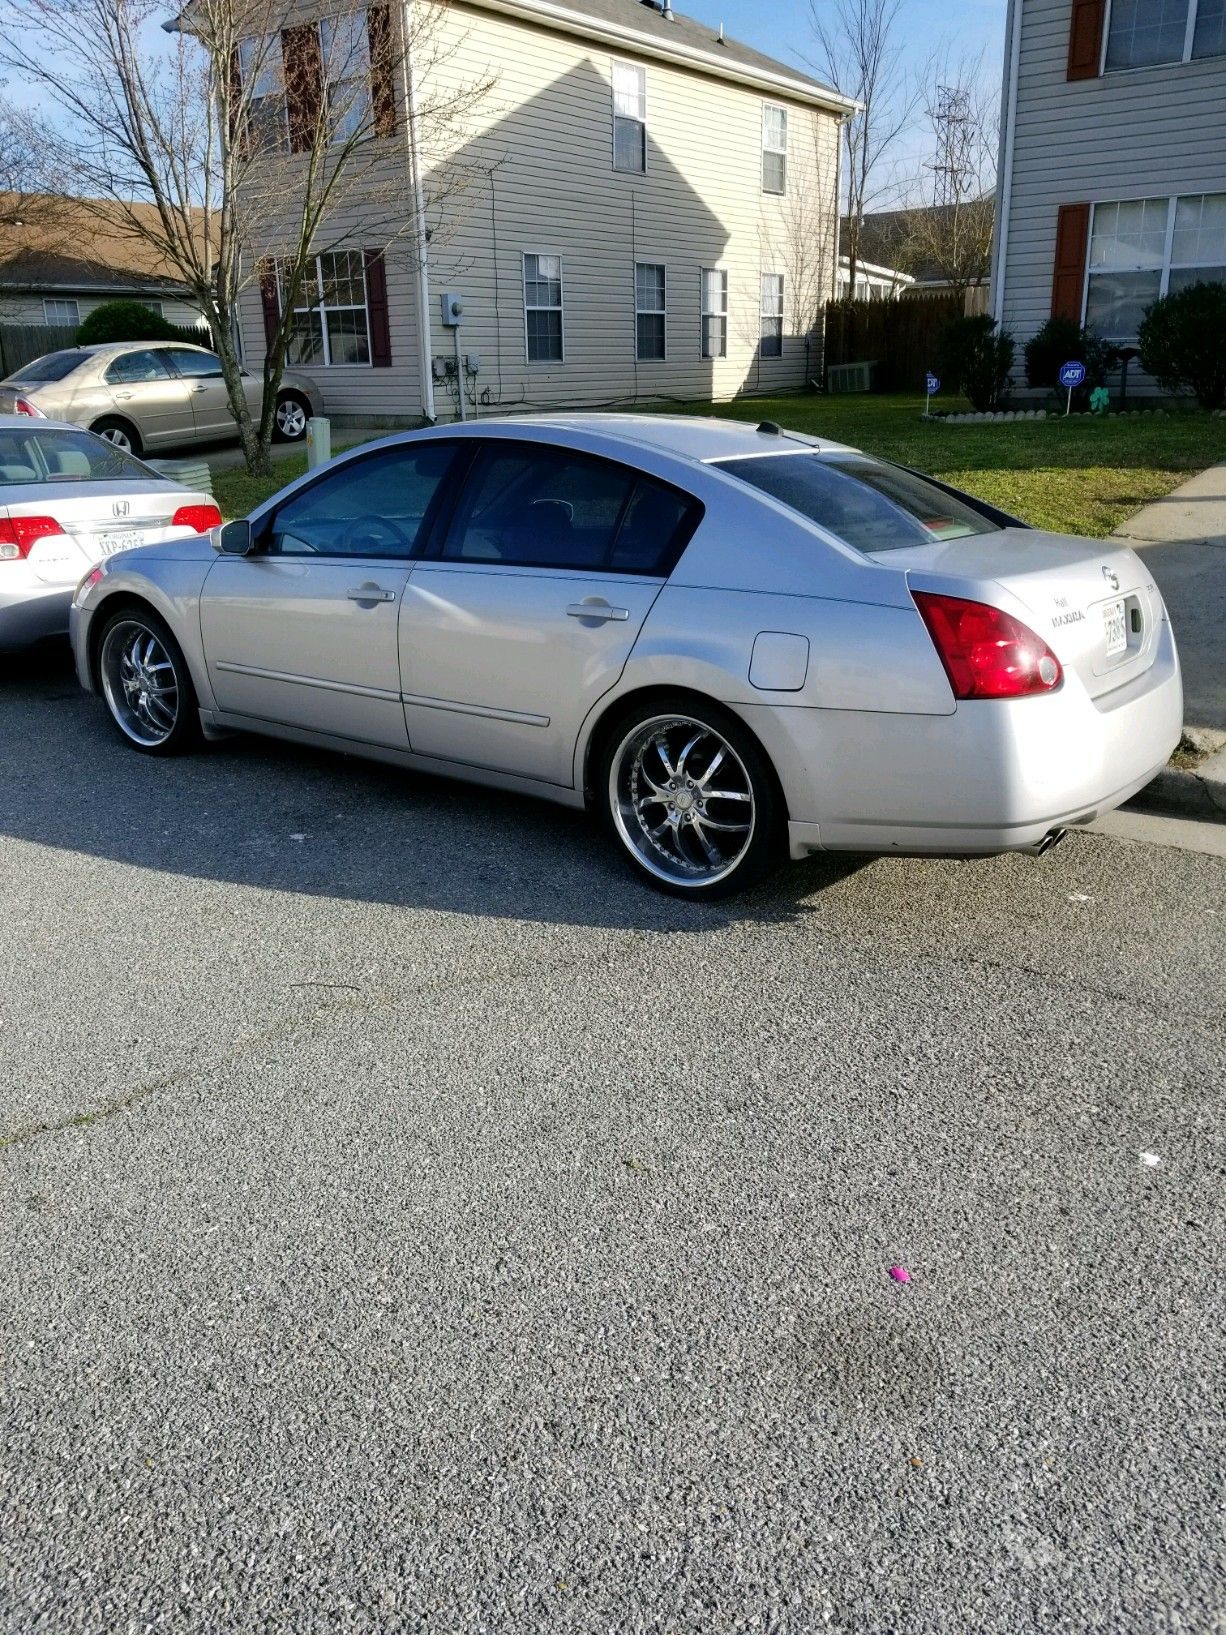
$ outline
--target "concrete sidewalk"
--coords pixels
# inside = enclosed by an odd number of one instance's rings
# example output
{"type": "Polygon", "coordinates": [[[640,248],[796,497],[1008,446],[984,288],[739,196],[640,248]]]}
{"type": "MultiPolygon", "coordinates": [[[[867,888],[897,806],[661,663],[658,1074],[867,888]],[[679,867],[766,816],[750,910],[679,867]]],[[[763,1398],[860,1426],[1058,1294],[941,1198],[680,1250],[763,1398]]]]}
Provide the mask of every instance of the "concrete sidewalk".
{"type": "Polygon", "coordinates": [[[1225,463],[1202,472],[1164,498],[1147,505],[1115,530],[1115,535],[1142,551],[1171,613],[1184,673],[1187,725],[1226,732],[1226,467],[1225,463]]]}

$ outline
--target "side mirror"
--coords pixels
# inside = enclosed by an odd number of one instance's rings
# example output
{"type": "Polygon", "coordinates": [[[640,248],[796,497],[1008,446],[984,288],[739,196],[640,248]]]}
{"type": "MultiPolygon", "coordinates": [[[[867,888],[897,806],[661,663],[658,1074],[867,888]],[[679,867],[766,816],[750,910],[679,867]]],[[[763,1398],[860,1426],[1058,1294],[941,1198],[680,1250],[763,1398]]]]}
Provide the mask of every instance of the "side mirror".
{"type": "Polygon", "coordinates": [[[240,518],[225,524],[214,532],[214,545],[221,553],[245,556],[251,553],[254,543],[253,530],[248,518],[240,518]]]}

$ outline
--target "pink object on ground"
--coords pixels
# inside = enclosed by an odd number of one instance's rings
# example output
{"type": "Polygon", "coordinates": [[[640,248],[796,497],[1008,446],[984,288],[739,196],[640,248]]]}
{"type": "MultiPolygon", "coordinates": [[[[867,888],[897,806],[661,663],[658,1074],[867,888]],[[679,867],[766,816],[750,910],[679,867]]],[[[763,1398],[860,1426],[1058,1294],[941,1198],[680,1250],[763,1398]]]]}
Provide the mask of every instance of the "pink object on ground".
{"type": "Polygon", "coordinates": [[[911,1276],[907,1269],[898,1265],[889,1268],[888,1276],[896,1282],[906,1284],[911,1281],[911,1276]]]}

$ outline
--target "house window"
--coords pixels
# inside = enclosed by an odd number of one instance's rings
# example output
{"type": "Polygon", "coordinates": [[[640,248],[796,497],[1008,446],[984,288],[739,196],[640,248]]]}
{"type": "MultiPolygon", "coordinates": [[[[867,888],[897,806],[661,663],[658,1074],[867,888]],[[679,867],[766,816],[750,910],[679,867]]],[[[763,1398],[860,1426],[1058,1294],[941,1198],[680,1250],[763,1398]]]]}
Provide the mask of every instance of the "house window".
{"type": "Polygon", "coordinates": [[[787,192],[788,112],[784,107],[765,103],[762,108],[762,192],[781,195],[787,192]]]}
{"type": "Polygon", "coordinates": [[[1109,71],[1183,62],[1193,59],[1226,54],[1226,0],[1111,0],[1104,67],[1109,71]]]}
{"type": "Polygon", "coordinates": [[[331,142],[342,143],[370,130],[372,117],[370,35],[366,13],[360,10],[335,18],[326,19],[320,24],[322,56],[328,105],[331,142]]]}
{"type": "Polygon", "coordinates": [[[561,257],[554,255],[524,254],[524,297],[527,361],[560,362],[564,359],[563,334],[563,294],[561,257]]]}
{"type": "Polygon", "coordinates": [[[636,356],[639,361],[663,361],[666,356],[666,267],[661,264],[636,264],[635,273],[636,317],[636,356]]]}
{"type": "Polygon", "coordinates": [[[1102,203],[1094,205],[1087,280],[1085,324],[1109,341],[1134,342],[1146,308],[1161,296],[1197,282],[1226,282],[1226,193],[1102,203]]]}
{"type": "Polygon", "coordinates": [[[761,329],[760,356],[765,359],[782,357],[783,349],[784,293],[784,275],[769,273],[761,276],[761,329]]]}
{"type": "Polygon", "coordinates": [[[151,312],[160,317],[164,317],[164,308],[162,300],[147,298],[140,298],[139,304],[151,312]]]}
{"type": "Polygon", "coordinates": [[[76,299],[44,299],[42,303],[44,323],[48,325],[73,326],[79,324],[79,305],[76,299]]]}
{"type": "Polygon", "coordinates": [[[612,73],[613,107],[613,164],[616,171],[643,173],[646,169],[646,70],[638,65],[614,62],[612,73]]]}
{"type": "Polygon", "coordinates": [[[370,332],[363,254],[357,250],[333,252],[312,258],[294,307],[294,323],[287,354],[287,363],[304,367],[366,365],[371,363],[370,332]]]}
{"type": "Polygon", "coordinates": [[[701,275],[701,355],[705,360],[727,357],[728,317],[728,272],[720,269],[703,269],[701,275]]]}
{"type": "Polygon", "coordinates": [[[286,150],[289,145],[286,93],[280,35],[244,39],[238,46],[238,63],[241,82],[245,89],[246,104],[245,109],[247,146],[254,153],[286,150]]]}

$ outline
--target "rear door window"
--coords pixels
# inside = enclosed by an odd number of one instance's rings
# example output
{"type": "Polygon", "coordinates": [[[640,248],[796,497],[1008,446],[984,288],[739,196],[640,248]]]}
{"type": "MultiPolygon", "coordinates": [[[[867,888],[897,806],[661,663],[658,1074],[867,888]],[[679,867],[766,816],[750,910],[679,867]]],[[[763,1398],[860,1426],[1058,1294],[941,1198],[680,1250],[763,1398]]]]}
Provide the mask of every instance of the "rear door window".
{"type": "Polygon", "coordinates": [[[454,456],[454,442],[432,441],[413,447],[398,447],[360,459],[324,476],[286,501],[275,513],[262,546],[271,554],[347,556],[405,559],[414,556],[454,456]]]}
{"type": "Polygon", "coordinates": [[[907,548],[1000,531],[998,525],[957,497],[907,471],[857,455],[795,454],[754,457],[719,462],[717,468],[773,497],[865,554],[907,548]]]}
{"type": "Polygon", "coordinates": [[[444,559],[587,572],[611,571],[652,576],[667,575],[700,513],[692,498],[614,462],[570,450],[527,445],[504,445],[485,449],[470,476],[443,549],[444,559]]]}
{"type": "Polygon", "coordinates": [[[139,384],[168,379],[169,372],[161,354],[153,349],[120,354],[108,365],[104,377],[108,385],[125,384],[139,384]]]}

